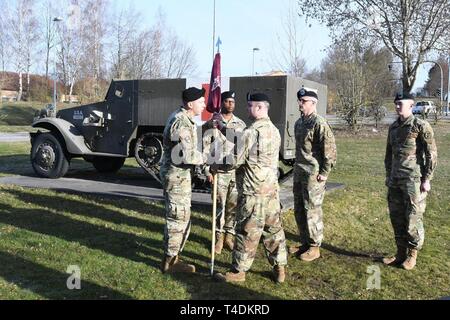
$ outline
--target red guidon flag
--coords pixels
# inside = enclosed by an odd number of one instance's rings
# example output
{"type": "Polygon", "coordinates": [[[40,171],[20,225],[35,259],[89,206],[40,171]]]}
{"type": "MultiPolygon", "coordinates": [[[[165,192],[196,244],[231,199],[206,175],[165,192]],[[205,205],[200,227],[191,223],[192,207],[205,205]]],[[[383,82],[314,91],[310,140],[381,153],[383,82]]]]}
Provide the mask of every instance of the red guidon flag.
{"type": "Polygon", "coordinates": [[[208,101],[206,110],[211,113],[220,113],[221,107],[221,57],[219,52],[215,56],[212,70],[210,84],[208,101]]]}

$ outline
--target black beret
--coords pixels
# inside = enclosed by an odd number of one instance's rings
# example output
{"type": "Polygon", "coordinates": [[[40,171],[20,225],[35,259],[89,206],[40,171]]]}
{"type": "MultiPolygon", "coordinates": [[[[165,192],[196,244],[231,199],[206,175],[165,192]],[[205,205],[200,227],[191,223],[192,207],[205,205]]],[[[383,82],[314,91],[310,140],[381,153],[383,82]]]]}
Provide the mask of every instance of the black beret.
{"type": "Polygon", "coordinates": [[[235,92],[233,91],[226,91],[221,94],[221,100],[223,101],[230,98],[235,99],[235,92]]]}
{"type": "Polygon", "coordinates": [[[414,98],[412,94],[408,93],[400,93],[400,92],[396,94],[394,101],[395,102],[399,100],[414,100],[414,98]]]}
{"type": "Polygon", "coordinates": [[[253,94],[247,93],[247,101],[253,101],[255,102],[266,101],[270,104],[271,103],[270,99],[266,94],[260,93],[255,93],[253,94]]]}
{"type": "Polygon", "coordinates": [[[200,89],[193,87],[192,87],[183,91],[182,96],[183,101],[186,103],[194,101],[199,99],[204,96],[205,92],[205,89],[200,89]]]}
{"type": "Polygon", "coordinates": [[[305,90],[307,89],[302,88],[297,92],[297,96],[299,100],[300,99],[303,97],[312,97],[316,99],[318,99],[318,95],[313,91],[305,90]]]}

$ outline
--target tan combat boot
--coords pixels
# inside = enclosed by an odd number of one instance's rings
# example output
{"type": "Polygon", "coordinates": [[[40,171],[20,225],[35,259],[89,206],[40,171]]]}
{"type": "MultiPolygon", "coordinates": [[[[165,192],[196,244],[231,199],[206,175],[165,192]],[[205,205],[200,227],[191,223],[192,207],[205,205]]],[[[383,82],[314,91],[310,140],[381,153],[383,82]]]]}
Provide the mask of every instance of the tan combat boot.
{"type": "Polygon", "coordinates": [[[303,261],[310,262],[319,258],[320,256],[320,251],[319,247],[310,247],[307,251],[302,254],[301,254],[299,258],[303,261]]]}
{"type": "Polygon", "coordinates": [[[225,273],[225,275],[220,273],[216,274],[215,273],[215,278],[220,281],[225,282],[244,282],[246,277],[246,273],[244,272],[234,272],[230,271],[230,272],[225,273]]]}
{"type": "Polygon", "coordinates": [[[406,248],[404,247],[397,246],[397,252],[395,256],[388,257],[384,257],[383,260],[382,260],[385,265],[399,265],[403,263],[406,259],[406,248]]]}
{"type": "Polygon", "coordinates": [[[415,249],[407,249],[407,254],[406,260],[402,263],[402,267],[406,270],[411,270],[415,267],[417,258],[417,253],[419,252],[415,249]]]}
{"type": "Polygon", "coordinates": [[[285,280],[286,275],[285,271],[285,267],[284,266],[280,266],[276,265],[275,267],[274,265],[273,271],[274,281],[277,283],[283,283],[285,280]]]}
{"type": "Polygon", "coordinates": [[[221,254],[222,248],[223,250],[224,240],[224,234],[222,233],[217,233],[216,235],[215,252],[217,254],[221,254]]]}
{"type": "Polygon", "coordinates": [[[195,273],[195,266],[190,264],[185,263],[180,260],[179,260],[178,256],[173,257],[165,256],[163,259],[161,267],[161,271],[164,273],[195,273]]]}
{"type": "Polygon", "coordinates": [[[288,251],[290,255],[294,255],[298,256],[302,254],[303,253],[308,250],[308,247],[304,245],[293,245],[288,248],[288,251]]]}
{"type": "Polygon", "coordinates": [[[234,236],[231,234],[227,233],[225,236],[225,247],[231,251],[233,251],[235,242],[234,236]]]}

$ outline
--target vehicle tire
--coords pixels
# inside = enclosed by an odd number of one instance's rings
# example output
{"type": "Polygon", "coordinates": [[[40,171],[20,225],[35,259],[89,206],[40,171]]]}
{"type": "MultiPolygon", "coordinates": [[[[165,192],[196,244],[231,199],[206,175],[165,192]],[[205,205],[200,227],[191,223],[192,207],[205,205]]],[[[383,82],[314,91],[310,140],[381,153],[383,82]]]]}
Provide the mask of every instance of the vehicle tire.
{"type": "Polygon", "coordinates": [[[32,145],[30,157],[33,169],[38,176],[46,178],[56,179],[64,176],[67,172],[69,168],[69,162],[64,149],[63,145],[53,133],[42,133],[35,138],[32,145]]]}
{"type": "Polygon", "coordinates": [[[118,157],[110,157],[96,156],[92,159],[92,163],[96,170],[100,173],[114,173],[120,170],[124,164],[126,158],[118,157]]]}

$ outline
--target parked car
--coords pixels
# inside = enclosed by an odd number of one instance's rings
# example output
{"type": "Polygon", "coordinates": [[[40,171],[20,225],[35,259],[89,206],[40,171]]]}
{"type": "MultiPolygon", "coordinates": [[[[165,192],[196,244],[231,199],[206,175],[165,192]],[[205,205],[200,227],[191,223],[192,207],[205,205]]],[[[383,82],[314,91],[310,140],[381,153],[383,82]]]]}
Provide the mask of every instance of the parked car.
{"type": "Polygon", "coordinates": [[[431,113],[435,113],[437,109],[435,103],[434,105],[433,101],[420,101],[416,103],[412,110],[412,113],[415,114],[420,114],[426,116],[427,116],[431,113]]]}

